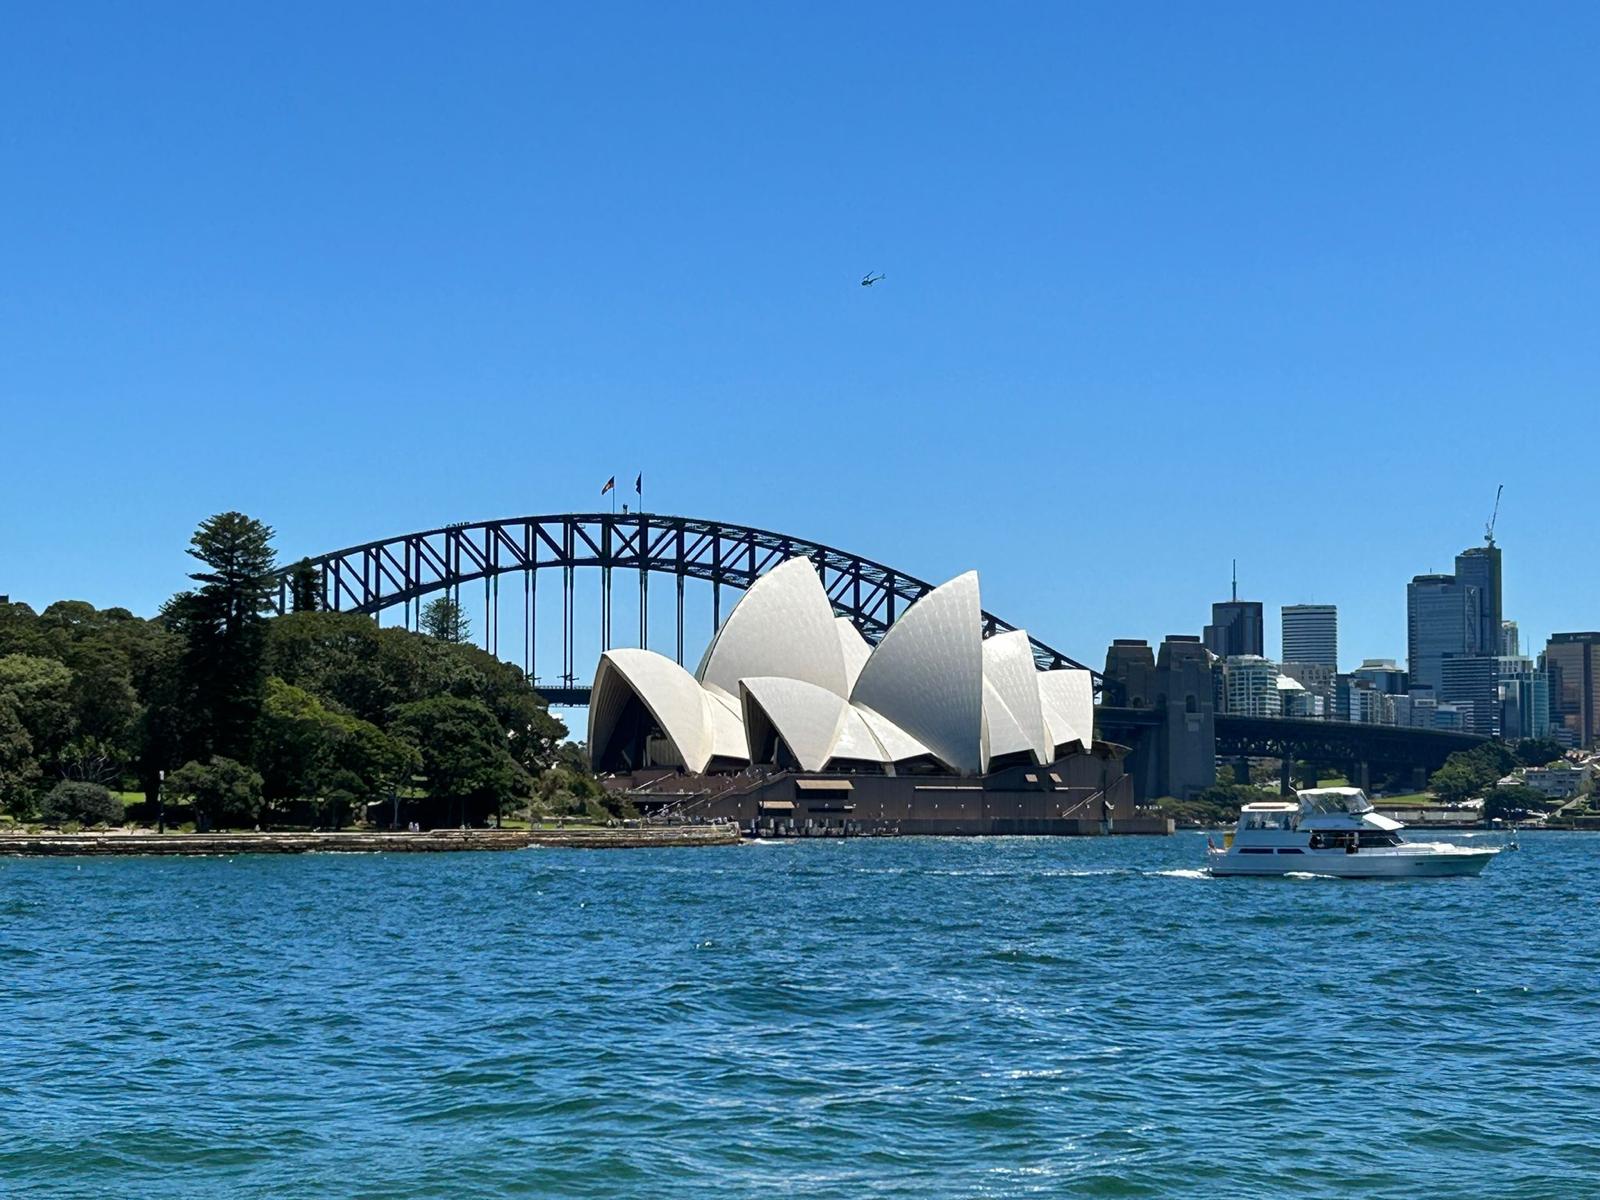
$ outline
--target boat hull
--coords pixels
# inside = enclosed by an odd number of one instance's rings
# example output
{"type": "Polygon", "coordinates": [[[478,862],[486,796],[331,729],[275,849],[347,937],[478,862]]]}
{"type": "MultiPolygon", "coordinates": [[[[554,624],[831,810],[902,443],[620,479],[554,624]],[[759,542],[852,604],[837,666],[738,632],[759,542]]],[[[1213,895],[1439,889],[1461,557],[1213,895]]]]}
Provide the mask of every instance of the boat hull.
{"type": "Polygon", "coordinates": [[[1451,847],[1420,853],[1377,852],[1349,854],[1341,852],[1311,853],[1300,855],[1263,855],[1230,853],[1225,851],[1208,851],[1208,869],[1214,876],[1282,876],[1290,874],[1303,874],[1343,878],[1435,878],[1479,875],[1500,849],[1469,850],[1451,847]]]}

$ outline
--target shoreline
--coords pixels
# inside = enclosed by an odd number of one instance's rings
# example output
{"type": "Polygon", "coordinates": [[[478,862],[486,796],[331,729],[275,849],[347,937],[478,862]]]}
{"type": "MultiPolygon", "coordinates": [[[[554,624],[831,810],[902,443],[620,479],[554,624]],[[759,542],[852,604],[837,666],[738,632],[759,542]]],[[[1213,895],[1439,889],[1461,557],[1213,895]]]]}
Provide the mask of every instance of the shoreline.
{"type": "Polygon", "coordinates": [[[437,830],[421,832],[381,831],[207,833],[100,832],[0,834],[0,857],[109,856],[231,856],[245,854],[481,852],[549,848],[624,849],[736,845],[742,840],[737,827],[730,825],[623,828],[582,827],[550,830],[437,830]]]}

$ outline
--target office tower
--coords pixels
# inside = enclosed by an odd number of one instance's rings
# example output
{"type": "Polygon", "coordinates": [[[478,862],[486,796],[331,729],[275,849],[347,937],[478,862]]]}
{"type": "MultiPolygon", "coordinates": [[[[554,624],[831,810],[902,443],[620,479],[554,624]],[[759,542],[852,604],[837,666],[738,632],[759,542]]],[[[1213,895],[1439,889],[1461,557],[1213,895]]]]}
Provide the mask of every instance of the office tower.
{"type": "Polygon", "coordinates": [[[1477,589],[1479,594],[1479,614],[1478,653],[1493,655],[1500,653],[1501,626],[1503,618],[1501,586],[1501,549],[1491,543],[1484,546],[1467,549],[1455,558],[1455,578],[1460,583],[1477,589]]]}
{"type": "Polygon", "coordinates": [[[1338,661],[1337,611],[1334,605],[1286,605],[1281,609],[1282,629],[1282,660],[1286,663],[1310,663],[1324,665],[1337,670],[1338,661]]]}
{"type": "Polygon", "coordinates": [[[1205,627],[1204,642],[1207,648],[1220,657],[1262,656],[1264,652],[1264,629],[1263,606],[1260,602],[1236,601],[1213,603],[1213,621],[1205,627]]]}
{"type": "Polygon", "coordinates": [[[1582,748],[1593,748],[1600,740],[1600,632],[1553,633],[1547,644],[1543,660],[1549,681],[1551,725],[1565,730],[1572,745],[1582,748]]]}
{"type": "Polygon", "coordinates": [[[1442,682],[1438,694],[1441,701],[1458,705],[1464,713],[1464,732],[1493,737],[1498,732],[1499,714],[1499,660],[1497,656],[1475,655],[1471,656],[1445,656],[1441,662],[1442,682]]]}
{"type": "Polygon", "coordinates": [[[1264,655],[1264,629],[1263,606],[1260,602],[1238,600],[1237,565],[1235,561],[1230,601],[1214,603],[1212,607],[1212,623],[1204,627],[1202,642],[1209,651],[1221,658],[1264,655]]]}
{"type": "Polygon", "coordinates": [[[1532,659],[1520,656],[1500,656],[1499,668],[1500,736],[1510,742],[1526,738],[1542,739],[1550,736],[1550,699],[1549,680],[1545,671],[1536,667],[1532,659]]]}
{"type": "Polygon", "coordinates": [[[1406,693],[1408,689],[1408,674],[1392,659],[1380,659],[1370,658],[1364,660],[1361,666],[1355,669],[1351,674],[1357,680],[1365,681],[1381,693],[1391,695],[1406,693]]]}
{"type": "Polygon", "coordinates": [[[1512,620],[1502,620],[1499,654],[1503,656],[1520,656],[1520,636],[1517,622],[1512,620]]]}
{"type": "MultiPolygon", "coordinates": [[[[1470,657],[1482,653],[1481,599],[1478,587],[1460,582],[1454,575],[1417,575],[1408,586],[1408,668],[1412,685],[1426,686],[1439,696],[1443,680],[1442,663],[1446,657],[1470,657]]],[[[1498,628],[1497,624],[1494,646],[1498,647],[1498,628]]]]}

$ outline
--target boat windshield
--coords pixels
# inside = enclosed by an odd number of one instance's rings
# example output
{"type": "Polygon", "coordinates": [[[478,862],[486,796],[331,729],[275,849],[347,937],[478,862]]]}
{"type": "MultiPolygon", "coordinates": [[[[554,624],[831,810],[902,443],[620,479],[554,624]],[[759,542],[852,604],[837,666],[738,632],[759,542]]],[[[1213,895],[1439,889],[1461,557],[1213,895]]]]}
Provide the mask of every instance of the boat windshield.
{"type": "Polygon", "coordinates": [[[1310,790],[1299,793],[1299,797],[1303,811],[1323,814],[1362,813],[1371,810],[1372,805],[1359,789],[1328,789],[1324,790],[1310,790]]]}
{"type": "Polygon", "coordinates": [[[1296,814],[1290,811],[1245,811],[1243,815],[1242,827],[1246,829],[1267,830],[1288,830],[1293,828],[1293,819],[1296,814]]]}

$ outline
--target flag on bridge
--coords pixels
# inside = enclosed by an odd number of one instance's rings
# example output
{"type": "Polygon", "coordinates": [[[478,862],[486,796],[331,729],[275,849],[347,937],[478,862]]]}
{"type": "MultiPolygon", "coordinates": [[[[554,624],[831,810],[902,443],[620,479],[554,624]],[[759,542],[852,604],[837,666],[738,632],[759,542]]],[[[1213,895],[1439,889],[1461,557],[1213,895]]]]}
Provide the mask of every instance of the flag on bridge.
{"type": "Polygon", "coordinates": [[[642,498],[642,472],[636,477],[636,491],[642,498]]]}
{"type": "Polygon", "coordinates": [[[614,489],[615,483],[615,477],[614,475],[607,480],[599,493],[603,496],[614,489]]]}

